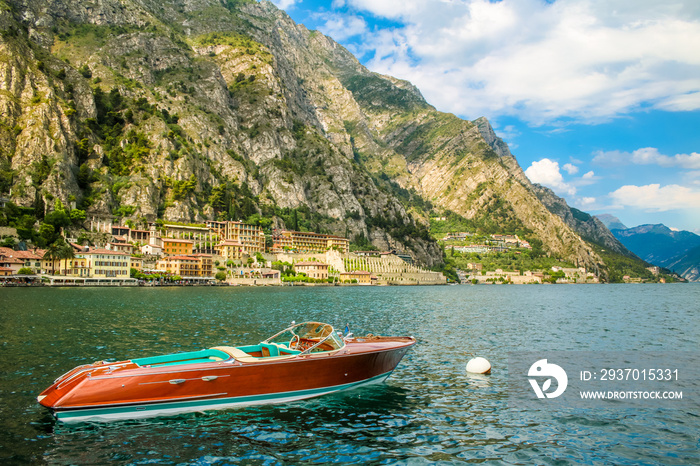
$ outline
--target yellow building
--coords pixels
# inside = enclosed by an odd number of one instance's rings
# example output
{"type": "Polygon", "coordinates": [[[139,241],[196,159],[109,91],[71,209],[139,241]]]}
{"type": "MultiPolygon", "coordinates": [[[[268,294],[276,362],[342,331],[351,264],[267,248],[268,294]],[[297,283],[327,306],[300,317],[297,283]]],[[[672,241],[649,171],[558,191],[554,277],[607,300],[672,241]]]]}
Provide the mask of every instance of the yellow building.
{"type": "Polygon", "coordinates": [[[212,255],[206,254],[196,254],[200,261],[201,273],[201,277],[214,277],[214,263],[212,255]]]}
{"type": "Polygon", "coordinates": [[[163,250],[164,254],[169,255],[191,255],[193,252],[194,242],[190,240],[170,238],[162,238],[163,246],[163,250]]]}
{"type": "Polygon", "coordinates": [[[253,255],[258,252],[265,252],[265,236],[261,227],[254,225],[247,224],[237,221],[227,221],[223,222],[213,221],[208,221],[207,226],[223,241],[229,240],[241,244],[243,254],[253,255]]]}
{"type": "Polygon", "coordinates": [[[293,265],[293,269],[295,273],[305,273],[308,277],[316,279],[327,279],[329,275],[329,265],[324,263],[318,262],[299,262],[293,265]]]}
{"type": "Polygon", "coordinates": [[[215,249],[218,255],[222,256],[225,261],[232,260],[240,260],[243,255],[243,245],[237,241],[231,240],[223,240],[217,245],[215,249]]]}
{"type": "Polygon", "coordinates": [[[343,282],[349,281],[356,280],[357,283],[362,284],[372,284],[372,274],[367,271],[357,270],[359,271],[344,272],[340,273],[340,281],[343,282]]]}
{"type": "Polygon", "coordinates": [[[143,270],[143,259],[144,258],[131,256],[131,268],[133,268],[140,272],[144,271],[143,270]]]}
{"type": "Polygon", "coordinates": [[[291,250],[298,252],[324,252],[331,249],[336,249],[342,254],[348,253],[349,249],[349,240],[343,237],[321,234],[310,232],[304,232],[285,230],[278,230],[273,233],[273,252],[279,252],[291,250]]]}
{"type": "Polygon", "coordinates": [[[173,275],[178,275],[184,279],[197,278],[212,278],[213,263],[212,256],[201,254],[199,255],[179,255],[169,256],[157,262],[157,269],[165,271],[173,275]]]}
{"type": "Polygon", "coordinates": [[[97,278],[127,278],[130,276],[131,258],[129,254],[117,251],[112,251],[105,249],[87,249],[89,250],[75,252],[75,258],[67,260],[67,270],[63,271],[68,275],[76,277],[97,278]]]}

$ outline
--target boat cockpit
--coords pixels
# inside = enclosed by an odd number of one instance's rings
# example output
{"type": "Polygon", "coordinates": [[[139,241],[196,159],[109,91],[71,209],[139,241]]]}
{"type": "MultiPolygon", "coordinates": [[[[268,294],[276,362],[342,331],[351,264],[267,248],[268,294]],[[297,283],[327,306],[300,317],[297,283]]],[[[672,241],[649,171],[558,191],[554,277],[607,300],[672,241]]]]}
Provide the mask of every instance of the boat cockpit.
{"type": "Polygon", "coordinates": [[[333,352],[341,349],[345,346],[345,342],[336,333],[332,325],[315,322],[305,322],[299,324],[295,324],[258,344],[238,347],[220,346],[204,350],[184,353],[180,353],[135,359],[130,360],[140,367],[157,367],[188,364],[195,364],[227,360],[232,358],[240,362],[252,362],[268,360],[272,358],[279,359],[284,359],[300,355],[322,352],[333,352]]]}
{"type": "Polygon", "coordinates": [[[260,344],[274,344],[278,346],[300,351],[301,354],[306,354],[320,352],[336,351],[341,349],[345,346],[345,342],[339,337],[332,326],[328,324],[316,322],[303,322],[292,326],[274,335],[260,344]]]}

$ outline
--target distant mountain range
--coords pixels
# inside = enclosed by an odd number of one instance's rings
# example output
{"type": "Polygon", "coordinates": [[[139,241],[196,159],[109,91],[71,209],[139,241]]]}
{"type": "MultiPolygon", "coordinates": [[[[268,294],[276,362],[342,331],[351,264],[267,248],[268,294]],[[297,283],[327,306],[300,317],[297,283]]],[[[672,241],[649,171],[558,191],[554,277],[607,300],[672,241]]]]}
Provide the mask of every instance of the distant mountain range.
{"type": "Polygon", "coordinates": [[[675,231],[662,224],[649,224],[628,228],[612,215],[606,214],[598,216],[598,219],[608,227],[612,233],[624,246],[644,260],[650,263],[673,271],[690,281],[700,281],[700,236],[688,231],[675,231]]]}

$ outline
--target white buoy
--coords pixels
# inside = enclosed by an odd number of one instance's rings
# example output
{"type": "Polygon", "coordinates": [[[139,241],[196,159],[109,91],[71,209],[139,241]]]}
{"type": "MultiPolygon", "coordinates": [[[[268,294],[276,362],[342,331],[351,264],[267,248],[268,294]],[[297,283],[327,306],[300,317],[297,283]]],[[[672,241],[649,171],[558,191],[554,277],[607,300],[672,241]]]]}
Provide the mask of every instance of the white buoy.
{"type": "Polygon", "coordinates": [[[470,373],[481,374],[489,374],[491,371],[491,366],[490,362],[486,359],[481,357],[477,357],[469,360],[466,366],[466,371],[470,373]]]}

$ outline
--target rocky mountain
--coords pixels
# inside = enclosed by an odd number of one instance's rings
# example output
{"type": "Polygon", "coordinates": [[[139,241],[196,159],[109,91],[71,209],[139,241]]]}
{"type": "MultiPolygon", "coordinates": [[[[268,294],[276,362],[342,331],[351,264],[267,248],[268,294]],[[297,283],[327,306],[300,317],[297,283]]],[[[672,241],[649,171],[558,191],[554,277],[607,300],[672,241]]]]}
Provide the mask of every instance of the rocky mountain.
{"type": "Polygon", "coordinates": [[[585,240],[599,245],[608,250],[629,257],[638,258],[635,254],[629,250],[618,240],[601,220],[591,215],[572,207],[568,206],[564,199],[560,198],[550,189],[535,183],[533,187],[538,199],[546,206],[549,211],[558,216],[570,227],[580,235],[585,240]]]}
{"type": "Polygon", "coordinates": [[[662,224],[649,224],[625,229],[613,229],[612,233],[630,250],[649,263],[672,270],[689,281],[697,281],[700,277],[700,237],[692,232],[672,230],[662,224]]]}
{"type": "Polygon", "coordinates": [[[671,258],[665,262],[665,267],[673,271],[689,281],[696,282],[700,282],[700,246],[699,246],[677,256],[671,258]]]}
{"type": "Polygon", "coordinates": [[[441,252],[426,229],[429,212],[449,210],[497,232],[519,232],[541,243],[544,252],[593,268],[603,261],[564,219],[548,210],[508,149],[484,118],[471,122],[434,110],[411,83],[367,71],[349,52],[328,37],[297,24],[268,1],[233,0],[0,0],[0,191],[18,205],[32,207],[38,218],[50,213],[57,200],[85,211],[87,215],[118,216],[137,223],[160,218],[193,223],[212,218],[233,219],[269,218],[278,226],[302,224],[309,229],[345,235],[361,243],[407,252],[425,264],[436,265],[442,261],[441,252]]]}

